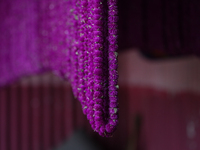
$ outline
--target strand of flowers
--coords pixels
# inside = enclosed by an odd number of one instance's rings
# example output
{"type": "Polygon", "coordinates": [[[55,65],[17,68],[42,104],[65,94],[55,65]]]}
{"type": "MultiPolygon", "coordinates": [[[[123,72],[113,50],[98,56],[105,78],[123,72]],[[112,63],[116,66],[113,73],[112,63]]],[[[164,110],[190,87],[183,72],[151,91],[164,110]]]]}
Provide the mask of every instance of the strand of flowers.
{"type": "MultiPolygon", "coordinates": [[[[108,3],[108,40],[109,44],[108,55],[109,77],[108,76],[109,84],[109,99],[103,99],[109,102],[109,114],[102,114],[94,117],[99,119],[96,122],[96,130],[98,130],[99,134],[103,136],[111,136],[115,129],[118,123],[118,110],[117,87],[118,89],[117,82],[117,77],[118,79],[117,70],[117,66],[116,51],[117,47],[116,45],[117,37],[116,32],[117,34],[116,26],[116,22],[117,20],[116,15],[117,11],[116,6],[116,1],[111,1],[109,0],[108,3]],[[108,115],[108,118],[104,118],[107,117],[108,115]]],[[[105,111],[101,112],[106,108],[97,108],[100,110],[96,110],[96,112],[100,113],[107,112],[105,111]]],[[[108,58],[103,58],[106,59],[108,58]]]]}
{"type": "Polygon", "coordinates": [[[73,37],[75,43],[72,47],[72,55],[73,53],[71,62],[73,62],[72,66],[74,69],[71,80],[75,97],[78,93],[78,98],[82,105],[84,114],[87,114],[87,117],[90,122],[92,128],[102,136],[108,137],[112,135],[117,125],[118,121],[117,122],[118,117],[117,112],[118,112],[117,95],[117,73],[116,44],[116,20],[112,20],[116,15],[116,1],[108,1],[106,5],[110,6],[107,8],[102,4],[107,1],[101,0],[82,0],[80,1],[76,0],[76,10],[72,13],[75,15],[74,26],[72,32],[78,32],[79,36],[75,35],[73,37]],[[108,11],[109,16],[108,18],[108,22],[104,19],[105,15],[104,11],[108,11]],[[78,58],[79,70],[76,69],[77,65],[77,55],[78,53],[78,58]],[[105,29],[106,25],[108,28],[108,36],[105,29]],[[79,77],[78,86],[77,85],[77,77],[79,77]],[[80,24],[76,23],[77,18],[80,24]],[[78,7],[80,3],[83,7],[78,7]],[[76,39],[80,42],[77,44],[76,39]],[[80,13],[78,17],[76,14],[80,13]],[[84,15],[88,13],[88,16],[84,15]],[[105,44],[103,43],[108,43],[109,45],[105,44]],[[80,27],[76,26],[80,25],[80,27]]]}
{"type": "MultiPolygon", "coordinates": [[[[107,99],[105,90],[106,88],[103,80],[105,79],[103,72],[105,71],[103,65],[106,58],[103,58],[103,47],[103,43],[106,39],[106,37],[103,37],[103,22],[102,18],[104,17],[103,14],[103,9],[105,9],[105,7],[103,7],[103,1],[101,0],[97,0],[93,2],[91,6],[93,7],[91,11],[92,11],[93,16],[92,17],[92,27],[94,35],[94,46],[93,53],[94,51],[93,57],[94,55],[94,66],[93,70],[94,78],[94,91],[93,100],[89,101],[94,105],[93,112],[94,122],[95,131],[98,132],[102,136],[111,136],[115,129],[118,123],[117,118],[118,120],[117,110],[118,112],[117,95],[117,73],[116,69],[117,65],[116,53],[115,52],[117,47],[116,46],[116,35],[114,35],[110,31],[108,36],[109,42],[109,77],[108,76],[105,78],[109,79],[109,98],[110,99],[107,99]],[[105,105],[104,103],[105,101],[109,102],[109,111],[106,111],[105,105]],[[110,52],[114,53],[114,58],[113,56],[110,52]],[[106,112],[110,112],[107,115],[106,112]],[[106,117],[109,116],[108,118],[106,117]]],[[[117,31],[116,30],[116,19],[114,23],[111,19],[108,18],[108,25],[109,29],[117,31]]],[[[108,4],[109,8],[109,12],[111,11],[115,12],[116,8],[112,6],[116,6],[116,2],[113,2],[115,3],[109,1],[108,4]]],[[[111,14],[110,13],[108,14],[112,16],[110,17],[116,17],[111,14]]]]}
{"type": "Polygon", "coordinates": [[[85,108],[87,112],[87,118],[89,121],[93,130],[95,129],[94,113],[93,109],[94,105],[93,96],[94,91],[93,90],[94,86],[93,73],[93,45],[94,47],[93,35],[92,24],[93,26],[92,18],[93,14],[92,9],[93,0],[88,0],[88,11],[87,9],[88,17],[88,24],[87,28],[88,32],[88,42],[87,40],[88,46],[88,66],[86,67],[88,71],[87,80],[87,87],[86,92],[87,108],[85,108]]]}
{"type": "Polygon", "coordinates": [[[87,32],[86,28],[87,24],[87,0],[81,0],[80,5],[80,18],[79,22],[80,26],[78,32],[79,30],[79,36],[80,34],[79,41],[79,50],[78,55],[79,55],[78,59],[79,65],[79,85],[78,89],[79,93],[78,92],[78,97],[82,105],[84,115],[85,113],[86,115],[86,108],[85,110],[86,103],[85,88],[86,90],[85,80],[85,76],[87,73],[87,69],[85,73],[84,69],[85,71],[84,67],[87,59],[86,54],[87,56],[87,52],[85,55],[86,48],[87,48],[85,44],[87,43],[85,43],[87,40],[87,32]]]}
{"type": "Polygon", "coordinates": [[[110,117],[109,122],[106,128],[107,132],[112,133],[115,129],[118,124],[118,96],[117,98],[118,93],[117,91],[119,87],[117,84],[118,82],[118,76],[117,67],[118,69],[117,60],[117,55],[118,57],[117,48],[118,48],[117,43],[117,22],[118,18],[117,13],[118,15],[117,8],[117,0],[108,0],[108,30],[109,52],[109,65],[108,63],[109,69],[109,103],[109,113],[110,117]]]}
{"type": "Polygon", "coordinates": [[[94,76],[94,97],[93,95],[94,106],[93,111],[94,109],[95,130],[95,131],[100,133],[103,137],[103,133],[102,135],[99,129],[104,127],[104,109],[103,104],[104,98],[103,75],[103,38],[104,38],[102,33],[103,31],[103,5],[102,0],[95,0],[93,4],[93,27],[92,25],[94,36],[94,60],[94,68],[93,72],[94,76]]]}
{"type": "Polygon", "coordinates": [[[84,50],[85,48],[84,55],[85,55],[84,62],[85,65],[83,66],[85,67],[84,72],[85,88],[85,105],[83,109],[83,113],[86,114],[88,114],[88,105],[87,107],[88,101],[88,94],[87,96],[88,90],[87,86],[88,82],[88,76],[89,72],[88,68],[89,64],[89,55],[90,39],[89,40],[88,36],[91,32],[91,28],[89,28],[88,17],[89,17],[88,12],[90,12],[88,5],[88,0],[82,0],[83,12],[81,12],[85,14],[83,25],[82,23],[84,30],[84,50]]]}

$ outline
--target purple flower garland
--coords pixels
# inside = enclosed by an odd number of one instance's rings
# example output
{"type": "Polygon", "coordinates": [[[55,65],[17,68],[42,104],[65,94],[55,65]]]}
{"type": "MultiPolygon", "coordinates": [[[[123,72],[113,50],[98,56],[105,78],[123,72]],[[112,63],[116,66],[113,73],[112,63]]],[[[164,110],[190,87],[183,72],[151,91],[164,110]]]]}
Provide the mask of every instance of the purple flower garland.
{"type": "Polygon", "coordinates": [[[48,34],[41,35],[42,39],[46,39],[49,41],[43,40],[41,44],[44,49],[44,58],[50,61],[49,65],[50,69],[54,70],[56,74],[68,79],[71,83],[74,95],[81,103],[83,111],[90,123],[93,130],[99,133],[101,136],[110,137],[115,130],[118,123],[118,101],[117,92],[118,88],[117,81],[118,77],[117,68],[117,23],[117,13],[116,0],[72,0],[64,1],[58,4],[53,0],[49,0],[49,4],[43,4],[47,5],[46,14],[50,14],[44,22],[43,26],[46,27],[44,31],[48,34]],[[52,18],[56,18],[56,23],[52,18]],[[47,41],[49,44],[47,47],[47,41]]]}
{"type": "Polygon", "coordinates": [[[73,77],[71,81],[74,93],[82,104],[83,111],[87,116],[93,130],[97,132],[102,136],[110,137],[115,130],[118,123],[118,103],[117,92],[118,88],[117,81],[118,77],[117,68],[117,24],[116,26],[117,18],[117,13],[116,0],[77,0],[74,11],[74,32],[76,32],[74,39],[76,43],[72,47],[72,53],[74,54],[71,61],[73,62],[73,71],[72,75],[73,77]]]}
{"type": "MultiPolygon", "coordinates": [[[[116,23],[117,21],[117,13],[116,0],[111,0],[107,1],[101,0],[81,0],[80,7],[76,7],[78,9],[80,8],[80,20],[79,39],[78,56],[79,54],[79,70],[78,74],[79,78],[78,97],[83,107],[83,111],[86,115],[91,124],[92,128],[102,136],[110,137],[115,130],[118,123],[118,103],[117,92],[118,88],[117,81],[118,77],[117,68],[117,27],[116,23]]],[[[78,2],[76,6],[79,6],[78,2]]]]}

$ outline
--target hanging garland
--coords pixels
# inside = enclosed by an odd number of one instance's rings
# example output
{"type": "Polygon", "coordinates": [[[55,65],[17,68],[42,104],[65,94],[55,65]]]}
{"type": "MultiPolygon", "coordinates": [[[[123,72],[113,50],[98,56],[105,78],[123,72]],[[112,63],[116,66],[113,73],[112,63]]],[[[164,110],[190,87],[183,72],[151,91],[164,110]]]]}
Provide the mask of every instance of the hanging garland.
{"type": "Polygon", "coordinates": [[[59,4],[54,1],[56,0],[51,0],[47,6],[50,6],[45,13],[49,15],[45,17],[45,21],[43,24],[42,33],[47,33],[41,35],[41,39],[45,39],[42,44],[44,54],[43,58],[47,58],[49,63],[47,66],[57,74],[70,81],[74,95],[81,103],[83,111],[90,123],[93,130],[97,132],[102,136],[110,137],[115,130],[118,123],[118,98],[117,96],[118,92],[117,53],[117,16],[117,11],[116,0],[64,0],[59,4]],[[56,17],[57,21],[54,21],[56,17]]]}

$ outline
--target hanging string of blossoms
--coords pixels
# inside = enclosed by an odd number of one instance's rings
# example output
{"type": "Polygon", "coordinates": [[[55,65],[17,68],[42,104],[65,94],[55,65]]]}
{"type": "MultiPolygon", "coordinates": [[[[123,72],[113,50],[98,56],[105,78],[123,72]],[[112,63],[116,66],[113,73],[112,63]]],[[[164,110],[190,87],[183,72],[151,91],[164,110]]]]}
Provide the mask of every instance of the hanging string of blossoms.
{"type": "Polygon", "coordinates": [[[72,6],[69,13],[73,19],[71,24],[67,21],[68,27],[68,31],[74,33],[69,33],[71,36],[71,46],[67,48],[71,56],[67,56],[68,63],[71,63],[71,66],[67,66],[70,73],[66,73],[69,80],[70,80],[75,97],[79,100],[82,106],[83,112],[87,117],[90,123],[93,130],[97,132],[102,136],[110,137],[115,130],[118,123],[118,103],[117,92],[118,88],[117,81],[118,77],[117,68],[117,24],[116,26],[117,18],[117,13],[116,0],[78,0],[69,2],[72,6]]]}

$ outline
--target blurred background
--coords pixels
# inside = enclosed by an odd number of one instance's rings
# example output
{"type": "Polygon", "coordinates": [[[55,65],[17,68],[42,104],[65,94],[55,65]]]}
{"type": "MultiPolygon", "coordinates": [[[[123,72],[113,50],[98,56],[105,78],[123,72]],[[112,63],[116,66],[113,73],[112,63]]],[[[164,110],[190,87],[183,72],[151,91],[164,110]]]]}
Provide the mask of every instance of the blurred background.
{"type": "Polygon", "coordinates": [[[167,60],[152,61],[147,59],[135,49],[130,49],[120,53],[119,58],[119,94],[120,112],[119,125],[116,132],[112,138],[102,138],[97,133],[93,132],[86,118],[83,114],[80,104],[73,96],[69,82],[63,80],[48,72],[40,75],[35,75],[24,78],[7,86],[1,87],[0,92],[0,150],[41,150],[58,149],[62,147],[66,149],[76,149],[74,146],[80,145],[79,149],[84,149],[84,145],[89,148],[96,149],[137,150],[196,150],[200,149],[199,141],[200,139],[200,81],[200,62],[199,58],[192,56],[167,60]]]}
{"type": "MultiPolygon", "coordinates": [[[[200,1],[196,0],[132,0],[118,0],[119,18],[119,55],[118,59],[119,85],[119,124],[117,130],[112,138],[102,138],[92,130],[85,116],[83,115],[80,103],[74,97],[69,83],[56,76],[51,72],[47,72],[30,76],[25,76],[6,85],[0,88],[0,150],[200,150],[200,61],[199,57],[200,51],[200,32],[199,11],[200,1]]],[[[29,25],[25,24],[26,30],[19,28],[24,32],[29,29],[29,25]]],[[[26,1],[26,9],[29,10],[29,1],[26,1]]],[[[1,0],[0,6],[6,1],[1,0]]],[[[7,41],[2,34],[1,38],[7,41]]],[[[32,1],[34,7],[35,9],[35,1],[32,1]]],[[[24,41],[24,45],[29,46],[24,41]]],[[[2,26],[1,31],[4,30],[2,26]]]]}

